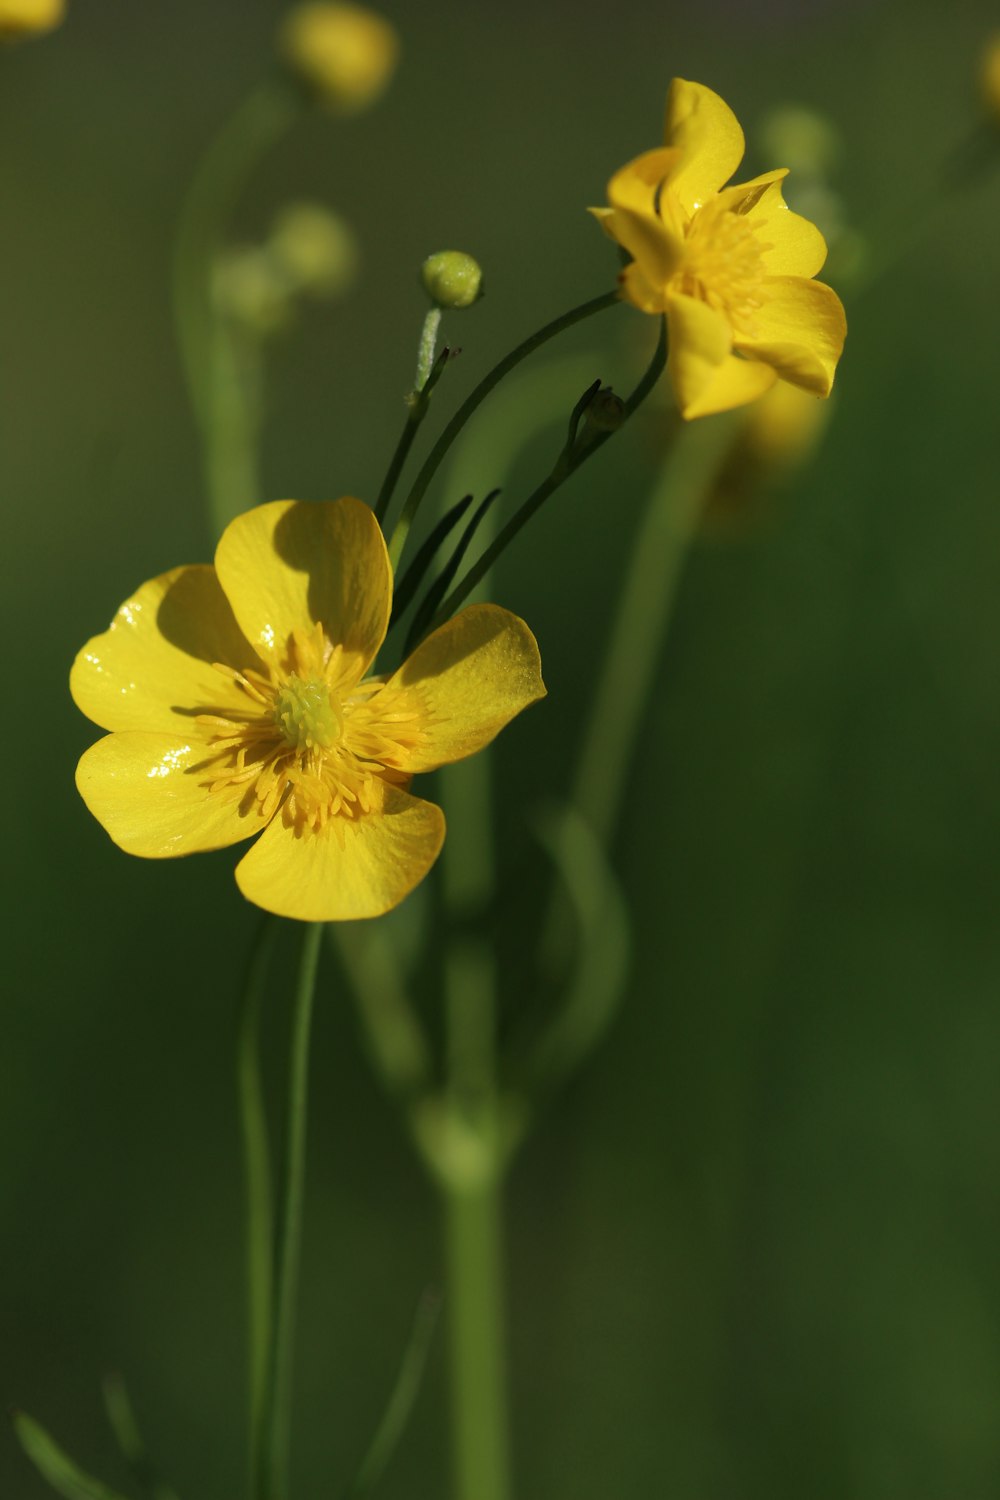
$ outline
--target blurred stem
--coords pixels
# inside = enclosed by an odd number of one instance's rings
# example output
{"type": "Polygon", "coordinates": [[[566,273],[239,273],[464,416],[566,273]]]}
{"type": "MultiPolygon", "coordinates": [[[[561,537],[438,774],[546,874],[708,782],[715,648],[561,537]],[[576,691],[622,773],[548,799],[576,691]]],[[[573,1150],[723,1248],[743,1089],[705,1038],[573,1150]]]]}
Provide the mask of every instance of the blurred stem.
{"type": "Polygon", "coordinates": [[[183,369],[199,425],[203,430],[210,425],[211,274],[225,228],[248,175],[260,157],[280,139],[298,116],[299,107],[293,91],[276,78],[256,87],[226,120],[203,155],[184,201],[177,228],[173,259],[173,305],[183,369]]]}
{"type": "Polygon", "coordinates": [[[548,323],[521,343],[498,363],[473,390],[445,428],[417,476],[404,504],[402,513],[392,533],[389,545],[390,561],[396,570],[415,516],[425,493],[452,444],[477,408],[501,380],[525,358],[550,339],[576,323],[617,303],[620,298],[616,290],[589,300],[548,323]]]}
{"type": "Polygon", "coordinates": [[[646,711],[683,570],[707,491],[728,455],[737,418],[728,414],[683,426],[638,525],[581,744],[571,802],[584,817],[603,846],[607,845],[614,831],[642,719],[646,711]]]}
{"type": "Polygon", "coordinates": [[[260,918],[249,957],[239,1016],[237,1039],[237,1075],[247,1201],[247,1262],[250,1467],[252,1497],[259,1500],[264,1406],[270,1338],[273,1236],[272,1191],[267,1126],[260,1066],[260,1018],[267,972],[277,930],[276,920],[266,913],[260,918]]]}
{"type": "Polygon", "coordinates": [[[250,334],[243,335],[222,316],[210,314],[209,383],[207,398],[210,410],[204,433],[204,460],[209,509],[214,534],[217,538],[235,516],[257,504],[260,497],[258,466],[261,408],[262,362],[259,346],[250,334]]]}
{"type": "Polygon", "coordinates": [[[289,1448],[294,1339],[304,1190],[309,1045],[316,974],[324,923],[312,923],[305,926],[293,1014],[282,1196],[277,1232],[272,1335],[268,1362],[264,1404],[262,1459],[259,1494],[266,1500],[289,1500],[289,1448]]]}

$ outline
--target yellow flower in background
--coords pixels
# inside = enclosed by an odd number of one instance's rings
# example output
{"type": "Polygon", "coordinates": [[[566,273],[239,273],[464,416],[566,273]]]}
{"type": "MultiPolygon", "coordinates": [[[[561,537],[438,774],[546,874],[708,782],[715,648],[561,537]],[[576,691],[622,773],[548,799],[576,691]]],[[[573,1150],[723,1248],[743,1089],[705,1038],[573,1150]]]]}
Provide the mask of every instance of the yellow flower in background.
{"type": "Polygon", "coordinates": [[[65,0],[0,0],[0,40],[10,40],[50,31],[59,25],[64,19],[66,7],[65,0]]]}
{"type": "Polygon", "coordinates": [[[995,120],[1000,121],[1000,32],[992,37],[984,50],[981,61],[980,79],[983,98],[989,112],[995,120]]]}
{"type": "Polygon", "coordinates": [[[326,103],[345,113],[359,111],[376,101],[386,87],[398,61],[399,43],[395,30],[385,19],[364,7],[351,4],[305,3],[294,6],[282,22],[278,39],[279,49],[285,60],[326,103]]]}
{"type": "Polygon", "coordinates": [[[313,921],[375,917],[397,905],[425,875],[439,854],[446,827],[441,809],[409,793],[411,775],[466,757],[485,746],[521,710],[544,695],[537,644],[525,623],[496,605],[470,606],[427,638],[389,679],[366,676],[385,637],[391,609],[392,577],[383,536],[370,508],[354,498],[314,504],[286,501],[265,504],[233,520],[220,539],[213,565],[179,567],[147,583],[120,608],[109,630],[91,640],[76,657],[70,691],[82,712],[111,733],[83,753],[76,782],[87,805],[121,849],[157,859],[224,847],[261,834],[236,868],[237,883],[248,900],[279,915],[313,921]]]}
{"type": "Polygon", "coordinates": [[[826,244],[814,224],[787,209],[780,189],[786,170],[774,170],[741,185],[724,186],[742,160],[745,139],[735,116],[721,98],[702,85],[675,78],[667,101],[665,146],[638,157],[615,174],[608,187],[610,208],[595,211],[605,229],[633,258],[620,277],[623,297],[644,312],[666,315],[669,335],[668,372],[683,417],[691,418],[735,408],[756,399],[780,378],[817,396],[828,396],[847,330],[843,308],[833,289],[813,279],[826,258],[826,244]]]}

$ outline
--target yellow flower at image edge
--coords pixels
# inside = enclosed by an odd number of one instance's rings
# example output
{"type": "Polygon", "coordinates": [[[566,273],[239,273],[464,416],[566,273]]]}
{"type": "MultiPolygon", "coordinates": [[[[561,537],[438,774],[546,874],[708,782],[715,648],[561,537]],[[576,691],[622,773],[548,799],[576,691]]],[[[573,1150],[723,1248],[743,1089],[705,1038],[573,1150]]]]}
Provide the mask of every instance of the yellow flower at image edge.
{"type": "Polygon", "coordinates": [[[324,0],[305,0],[286,13],[278,32],[278,48],[287,63],[329,107],[347,113],[359,111],[374,103],[386,88],[398,62],[399,42],[394,28],[383,17],[361,5],[346,3],[328,3],[324,0]]]}
{"type": "Polygon", "coordinates": [[[522,709],[545,694],[536,642],[524,622],[496,605],[470,606],[427,638],[389,679],[365,677],[387,633],[393,581],[384,539],[371,509],[356,499],[311,504],[285,501],[263,505],[233,520],[219,542],[214,565],[180,567],[150,581],[120,608],[110,628],[83,647],[71,671],[71,691],[79,708],[109,733],[82,755],[76,783],[88,807],[122,849],[154,859],[216,849],[261,835],[236,867],[237,884],[248,900],[279,915],[313,921],[375,917],[397,905],[427,873],[440,851],[446,829],[442,810],[408,792],[411,777],[481,750],[522,709]]]}
{"type": "Polygon", "coordinates": [[[774,170],[740,185],[724,186],[743,159],[745,137],[734,115],[720,97],[702,85],[675,78],[668,97],[665,146],[639,156],[613,176],[608,189],[610,207],[594,211],[611,237],[633,258],[621,275],[622,296],[643,312],[666,315],[668,326],[668,373],[683,417],[691,418],[731,409],[753,401],[780,378],[821,398],[829,394],[847,330],[842,304],[833,289],[813,279],[826,258],[826,243],[816,226],[787,208],[780,189],[786,170],[774,170]]]}
{"type": "Polygon", "coordinates": [[[66,7],[65,0],[0,0],[0,41],[9,40],[45,33],[57,27],[64,20],[66,7]]]}

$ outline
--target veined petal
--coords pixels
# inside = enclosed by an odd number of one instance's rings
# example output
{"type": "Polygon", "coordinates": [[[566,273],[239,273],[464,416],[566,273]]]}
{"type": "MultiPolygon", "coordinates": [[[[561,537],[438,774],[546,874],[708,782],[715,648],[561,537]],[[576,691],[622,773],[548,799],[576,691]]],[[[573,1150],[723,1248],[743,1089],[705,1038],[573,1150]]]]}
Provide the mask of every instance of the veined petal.
{"type": "Polygon", "coordinates": [[[162,730],[184,735],[190,732],[193,713],[245,708],[246,702],[235,683],[212,668],[217,661],[240,671],[262,665],[239,628],[214,570],[209,564],[176,568],[144,584],[118,611],[108,630],[92,638],[78,653],[70,673],[70,689],[77,706],[96,723],[108,730],[162,730]]]}
{"type": "Polygon", "coordinates": [[[795,276],[776,276],[765,279],[762,306],[754,313],[754,333],[752,337],[738,336],[735,341],[737,348],[753,358],[770,364],[783,379],[821,396],[829,395],[846,334],[846,321],[843,307],[837,294],[825,284],[795,276]]]}
{"type": "Polygon", "coordinates": [[[244,634],[267,662],[284,663],[292,631],[309,632],[320,622],[330,643],[344,651],[344,680],[357,680],[372,662],[384,638],[391,608],[392,576],[383,535],[371,509],[358,499],[347,497],[327,502],[278,501],[262,505],[234,519],[222,535],[216,553],[216,571],[244,634]]]}
{"type": "Polygon", "coordinates": [[[732,110],[718,95],[703,85],[675,77],[669,92],[666,109],[665,142],[667,146],[679,148],[680,154],[669,175],[669,185],[689,214],[708,200],[734,173],[743,157],[745,144],[743,132],[732,110]]]}
{"type": "Polygon", "coordinates": [[[435,862],[444,839],[445,819],[441,809],[383,782],[377,782],[374,810],[355,819],[339,816],[331,818],[319,831],[298,828],[281,810],[235,869],[240,892],[250,901],[278,915],[306,921],[337,921],[377,917],[399,904],[419,882],[435,862]]]}
{"type": "Polygon", "coordinates": [[[719,197],[728,208],[747,217],[757,231],[762,253],[761,260],[769,275],[791,275],[809,278],[816,275],[826,260],[827,248],[823,235],[813,223],[789,209],[782,196],[782,181],[787,175],[787,169],[779,169],[725,190],[719,197]]]}
{"type": "Polygon", "coordinates": [[[401,758],[398,767],[409,774],[424,771],[465,758],[486,746],[510,720],[530,704],[545,696],[538,646],[531,631],[521,619],[498,606],[483,604],[466,608],[424,640],[387,683],[378,700],[389,714],[396,694],[410,710],[415,704],[421,733],[420,743],[401,758]]]}
{"type": "Polygon", "coordinates": [[[204,765],[211,752],[200,738],[180,738],[177,733],[148,733],[128,731],[109,735],[88,748],[77,765],[76,784],[84,802],[119,847],[130,853],[149,858],[164,858],[225,847],[255,835],[266,825],[254,797],[241,797],[241,789],[210,792],[211,773],[204,765]]]}
{"type": "Polygon", "coordinates": [[[754,400],[775,382],[775,373],[765,365],[737,358],[732,353],[732,333],[726,318],[697,299],[686,296],[673,296],[668,305],[669,341],[668,371],[682,416],[689,419],[731,409],[754,400]]]}

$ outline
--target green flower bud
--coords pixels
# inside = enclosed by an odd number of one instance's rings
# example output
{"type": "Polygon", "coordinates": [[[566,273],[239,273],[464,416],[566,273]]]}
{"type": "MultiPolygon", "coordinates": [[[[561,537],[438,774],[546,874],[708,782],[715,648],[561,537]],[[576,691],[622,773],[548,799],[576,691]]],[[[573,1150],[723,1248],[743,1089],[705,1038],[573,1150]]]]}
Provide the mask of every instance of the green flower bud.
{"type": "Polygon", "coordinates": [[[265,250],[257,246],[245,246],[226,250],[216,259],[212,287],[215,306],[220,312],[258,337],[266,337],[287,327],[293,318],[293,296],[287,277],[265,250]]]}
{"type": "Polygon", "coordinates": [[[344,220],[321,205],[302,202],[289,205],[282,210],[275,220],[267,246],[268,253],[281,268],[295,289],[315,296],[331,298],[344,294],[356,279],[359,257],[357,241],[350,227],[344,220]]]}
{"type": "Polygon", "coordinates": [[[456,251],[442,251],[428,257],[424,262],[421,269],[422,284],[429,297],[438,307],[448,309],[462,309],[471,306],[482,295],[483,285],[482,271],[477,261],[465,253],[456,251]]]}
{"type": "Polygon", "coordinates": [[[594,433],[613,432],[618,430],[626,420],[625,402],[608,386],[598,390],[585,409],[584,417],[585,427],[594,433]]]}

